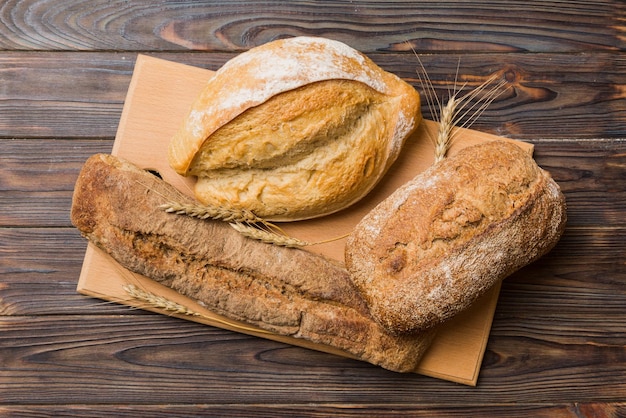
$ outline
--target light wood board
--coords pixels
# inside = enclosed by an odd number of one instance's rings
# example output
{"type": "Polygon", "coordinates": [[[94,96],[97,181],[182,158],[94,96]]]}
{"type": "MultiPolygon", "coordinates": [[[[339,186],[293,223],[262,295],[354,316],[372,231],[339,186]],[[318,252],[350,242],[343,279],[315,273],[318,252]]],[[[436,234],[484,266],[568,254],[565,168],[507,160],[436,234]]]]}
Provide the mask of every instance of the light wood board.
{"type": "MultiPolygon", "coordinates": [[[[194,179],[181,177],[167,165],[167,149],[169,140],[181,124],[191,105],[213,72],[202,69],[139,54],[125,103],[112,153],[124,158],[145,169],[157,170],[166,181],[188,194],[192,194],[194,179]]],[[[205,324],[339,355],[350,356],[344,352],[331,347],[314,344],[304,340],[272,334],[254,327],[214,314],[186,297],[149,279],[126,270],[93,245],[89,244],[86,253],[77,289],[79,293],[205,324]],[[155,308],[149,308],[130,297],[123,288],[127,283],[179,303],[197,312],[199,316],[182,315],[155,308]]],[[[499,284],[470,309],[444,325],[415,372],[421,374],[472,386],[476,385],[499,294],[499,284]]],[[[348,233],[365,214],[398,187],[432,164],[434,152],[432,142],[437,126],[435,122],[424,120],[416,132],[407,142],[400,157],[383,180],[370,195],[353,207],[336,214],[316,220],[280,224],[290,235],[312,242],[319,241],[348,233]]],[[[484,141],[502,138],[472,130],[463,129],[449,152],[453,153],[466,146],[484,141]]],[[[313,247],[312,250],[343,262],[345,239],[313,247]]],[[[516,142],[531,153],[532,145],[516,142]]]]}

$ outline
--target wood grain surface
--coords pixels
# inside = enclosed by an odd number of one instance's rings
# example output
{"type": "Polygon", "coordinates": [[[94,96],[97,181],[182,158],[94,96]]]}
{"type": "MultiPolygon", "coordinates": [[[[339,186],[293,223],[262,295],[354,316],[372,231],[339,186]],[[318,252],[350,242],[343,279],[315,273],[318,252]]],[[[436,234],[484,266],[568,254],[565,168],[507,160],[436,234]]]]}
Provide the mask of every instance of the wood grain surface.
{"type": "Polygon", "coordinates": [[[620,1],[505,1],[483,2],[340,1],[332,2],[33,0],[7,0],[0,5],[0,416],[362,416],[474,416],[603,417],[626,416],[626,64],[625,4],[620,1]],[[396,374],[355,361],[106,303],[75,293],[86,242],[68,221],[73,185],[82,163],[95,152],[110,152],[138,52],[214,70],[239,52],[275,38],[312,34],[338,39],[370,55],[380,66],[401,76],[421,90],[416,75],[416,50],[442,96],[453,86],[458,67],[458,79],[471,85],[491,74],[500,73],[513,87],[488,110],[473,128],[533,143],[537,162],[552,173],[567,197],[569,222],[563,239],[550,254],[504,281],[478,385],[472,388],[421,376],[396,374]]]}

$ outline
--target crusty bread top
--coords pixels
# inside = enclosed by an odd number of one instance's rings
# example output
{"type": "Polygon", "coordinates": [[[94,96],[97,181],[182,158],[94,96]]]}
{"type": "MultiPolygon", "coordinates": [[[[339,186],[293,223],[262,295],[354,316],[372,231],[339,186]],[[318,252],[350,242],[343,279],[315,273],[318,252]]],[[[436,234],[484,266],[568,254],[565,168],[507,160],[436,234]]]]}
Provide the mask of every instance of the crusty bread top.
{"type": "MultiPolygon", "coordinates": [[[[326,80],[341,79],[358,81],[383,94],[392,95],[399,89],[405,89],[405,84],[396,76],[381,69],[363,54],[340,42],[323,38],[309,37],[296,37],[271,42],[254,48],[231,59],[211,78],[195,103],[183,125],[172,141],[169,150],[169,161],[172,168],[180,174],[186,174],[193,159],[206,139],[216,130],[246,110],[265,102],[275,95],[312,83],[326,80]]],[[[392,152],[397,154],[405,136],[413,129],[415,108],[410,107],[407,115],[401,108],[399,122],[391,142],[392,152]]]]}
{"type": "MultiPolygon", "coordinates": [[[[412,254],[411,261],[416,264],[445,256],[452,246],[461,246],[496,223],[508,218],[529,200],[535,198],[540,169],[529,155],[516,146],[503,141],[492,142],[473,146],[431,168],[400,188],[383,203],[380,208],[371,212],[361,224],[368,232],[371,239],[375,238],[379,245],[371,241],[372,249],[391,264],[398,262],[387,249],[401,242],[416,248],[405,248],[412,254]]],[[[392,266],[379,265],[382,270],[392,266]]]]}
{"type": "Polygon", "coordinates": [[[346,264],[354,282],[364,295],[374,317],[391,332],[410,332],[434,326],[466,309],[497,282],[549,251],[556,243],[563,232],[566,219],[565,202],[558,186],[547,172],[538,167],[530,155],[511,143],[499,140],[468,147],[431,167],[397,190],[361,220],[348,240],[346,246],[346,264]]]}
{"type": "MultiPolygon", "coordinates": [[[[204,220],[167,213],[159,207],[166,201],[193,202],[171,185],[125,160],[107,154],[96,154],[88,159],[78,177],[73,197],[71,219],[74,225],[93,243],[105,251],[125,268],[148,277],[198,302],[214,313],[224,315],[234,321],[242,321],[270,332],[310,341],[322,348],[330,346],[352,356],[392,370],[404,372],[413,372],[432,339],[434,332],[397,337],[388,334],[372,320],[361,297],[350,280],[344,267],[336,262],[303,250],[269,245],[243,237],[225,222],[204,220]]],[[[217,324],[238,326],[216,319],[217,324]]],[[[297,341],[278,337],[280,341],[292,342],[297,341]]]]}
{"type": "Polygon", "coordinates": [[[413,87],[396,76],[383,70],[361,53],[339,42],[321,38],[301,37],[276,41],[251,49],[228,62],[209,80],[180,129],[171,141],[169,151],[170,164],[179,174],[198,177],[194,190],[196,199],[205,205],[249,210],[266,219],[276,221],[290,221],[323,216],[345,208],[360,200],[375,186],[398,156],[404,142],[421,121],[419,94],[413,87]]]}
{"type": "Polygon", "coordinates": [[[344,267],[335,261],[303,250],[270,245],[244,237],[229,226],[228,222],[203,220],[188,216],[177,216],[162,210],[161,205],[168,202],[193,203],[193,199],[183,194],[168,183],[124,159],[109,154],[94,154],[87,160],[77,180],[74,192],[71,213],[72,223],[95,244],[110,253],[119,252],[116,258],[128,268],[135,270],[139,263],[147,263],[151,269],[150,273],[141,273],[161,282],[173,279],[173,269],[180,275],[206,274],[205,270],[211,267],[246,275],[283,280],[309,297],[349,306],[363,314],[367,313],[363,302],[350,281],[344,267]],[[141,241],[129,250],[124,241],[131,239],[134,234],[141,241]],[[203,260],[204,265],[194,270],[188,266],[198,260],[203,260]],[[117,239],[111,238],[119,232],[124,237],[117,239]],[[142,254],[146,258],[138,261],[137,254],[142,254]],[[177,252],[181,247],[187,255],[177,252]]]}

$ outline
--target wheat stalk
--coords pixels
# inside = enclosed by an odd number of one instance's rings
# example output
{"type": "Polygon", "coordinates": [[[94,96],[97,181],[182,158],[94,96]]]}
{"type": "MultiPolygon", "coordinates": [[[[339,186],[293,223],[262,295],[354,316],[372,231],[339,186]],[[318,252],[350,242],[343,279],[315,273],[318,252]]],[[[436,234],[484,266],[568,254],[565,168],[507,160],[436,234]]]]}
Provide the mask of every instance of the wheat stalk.
{"type": "Polygon", "coordinates": [[[431,116],[434,121],[438,123],[438,128],[436,136],[433,140],[434,144],[434,153],[435,155],[434,164],[444,159],[452,143],[452,133],[455,123],[455,117],[459,103],[459,101],[456,96],[457,89],[456,80],[458,80],[458,74],[460,63],[457,66],[457,72],[454,85],[453,92],[449,94],[449,98],[445,106],[437,95],[433,84],[418,54],[414,52],[419,64],[417,72],[418,79],[424,90],[424,94],[431,116]]]}
{"type": "Polygon", "coordinates": [[[216,208],[193,203],[191,204],[183,204],[175,202],[169,202],[160,206],[165,212],[193,217],[204,220],[208,219],[217,220],[228,222],[239,232],[246,237],[281,246],[292,247],[300,247],[311,245],[310,243],[289,237],[280,227],[257,216],[251,211],[243,209],[216,208]]]}
{"type": "Polygon", "coordinates": [[[227,222],[240,222],[265,223],[267,222],[257,216],[250,210],[208,206],[195,203],[180,203],[170,201],[158,207],[166,212],[181,215],[185,215],[204,220],[208,219],[221,220],[227,222]]]}
{"type": "Polygon", "coordinates": [[[240,209],[203,205],[199,203],[182,203],[168,199],[165,195],[153,189],[148,185],[138,181],[138,183],[164,198],[167,201],[157,207],[167,213],[180,215],[184,215],[204,220],[210,219],[215,220],[221,220],[227,222],[239,222],[260,223],[266,225],[270,225],[275,228],[279,229],[256,215],[252,211],[245,209],[240,209]]]}
{"type": "Polygon", "coordinates": [[[127,284],[123,286],[124,291],[132,297],[145,303],[152,307],[159,308],[173,313],[199,317],[203,315],[188,308],[183,305],[153,293],[140,289],[136,286],[131,284],[127,284]]]}
{"type": "Polygon", "coordinates": [[[248,238],[257,240],[262,242],[279,246],[294,248],[299,248],[311,245],[311,243],[276,232],[272,230],[264,230],[248,224],[237,222],[233,223],[230,223],[230,226],[242,235],[248,238]]]}
{"type": "Polygon", "coordinates": [[[289,236],[282,231],[279,233],[270,229],[261,229],[256,226],[242,223],[230,223],[230,226],[244,236],[248,238],[260,241],[269,244],[291,248],[300,248],[310,246],[323,244],[338,240],[346,237],[350,234],[346,234],[326,240],[314,242],[310,242],[289,236]]]}
{"type": "Polygon", "coordinates": [[[460,59],[458,64],[453,89],[449,94],[448,102],[444,106],[437,95],[432,82],[418,54],[413,51],[419,63],[417,72],[418,80],[422,84],[427,104],[434,121],[438,123],[437,136],[433,139],[435,150],[435,163],[444,159],[458,132],[456,128],[458,123],[462,120],[464,121],[458,127],[469,128],[482,114],[490,104],[507,90],[503,88],[507,83],[505,79],[494,84],[499,75],[495,74],[464,96],[458,98],[458,93],[464,88],[465,84],[459,88],[457,84],[460,65],[460,59]],[[478,97],[484,93],[483,97],[478,97]]]}
{"type": "Polygon", "coordinates": [[[207,316],[194,311],[179,303],[170,300],[162,296],[140,289],[136,286],[131,284],[127,284],[122,287],[129,296],[142,302],[151,307],[160,309],[177,314],[181,314],[189,316],[198,317],[228,326],[229,327],[241,331],[253,332],[259,334],[273,334],[269,331],[258,328],[248,327],[229,321],[222,320],[217,317],[207,316]]]}
{"type": "Polygon", "coordinates": [[[444,159],[451,145],[452,139],[452,131],[454,127],[454,118],[458,104],[457,98],[453,95],[449,99],[446,105],[441,108],[440,113],[440,119],[437,134],[435,141],[435,157],[434,164],[444,159]]]}
{"type": "Polygon", "coordinates": [[[257,216],[249,210],[224,208],[206,206],[194,203],[188,203],[168,202],[159,206],[164,212],[193,217],[204,220],[208,219],[226,221],[237,231],[245,237],[257,240],[262,242],[279,246],[294,248],[300,248],[312,245],[322,244],[343,238],[343,236],[313,243],[289,236],[279,227],[257,216]]]}

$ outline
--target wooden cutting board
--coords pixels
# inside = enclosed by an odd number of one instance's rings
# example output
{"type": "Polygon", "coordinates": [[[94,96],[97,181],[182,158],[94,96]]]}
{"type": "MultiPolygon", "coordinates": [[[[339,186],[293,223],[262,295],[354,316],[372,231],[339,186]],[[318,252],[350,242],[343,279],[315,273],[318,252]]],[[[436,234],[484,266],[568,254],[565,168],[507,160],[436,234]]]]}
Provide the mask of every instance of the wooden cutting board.
{"type": "MultiPolygon", "coordinates": [[[[168,182],[191,196],[194,179],[181,177],[168,167],[167,149],[170,138],[178,128],[193,102],[213,72],[208,70],[145,56],[139,54],[125,103],[112,153],[124,158],[145,169],[155,170],[168,182]]],[[[86,252],[77,290],[82,294],[218,327],[339,355],[348,356],[345,352],[299,339],[277,335],[212,313],[193,301],[149,279],[126,270],[90,243],[86,252]],[[130,296],[123,288],[128,284],[186,306],[199,315],[191,316],[148,306],[130,296]]],[[[499,293],[499,284],[467,311],[445,324],[415,372],[421,374],[473,386],[476,385],[499,293]]],[[[432,139],[437,127],[435,122],[424,120],[415,134],[409,139],[398,160],[383,180],[367,198],[348,210],[316,220],[281,224],[282,228],[291,235],[312,242],[319,241],[348,233],[365,214],[398,187],[432,164],[434,153],[432,139]]],[[[472,130],[463,129],[453,145],[450,154],[474,143],[502,138],[472,130]]],[[[345,239],[311,247],[311,251],[318,252],[343,262],[345,239]]],[[[516,142],[531,153],[531,144],[516,142]]]]}

